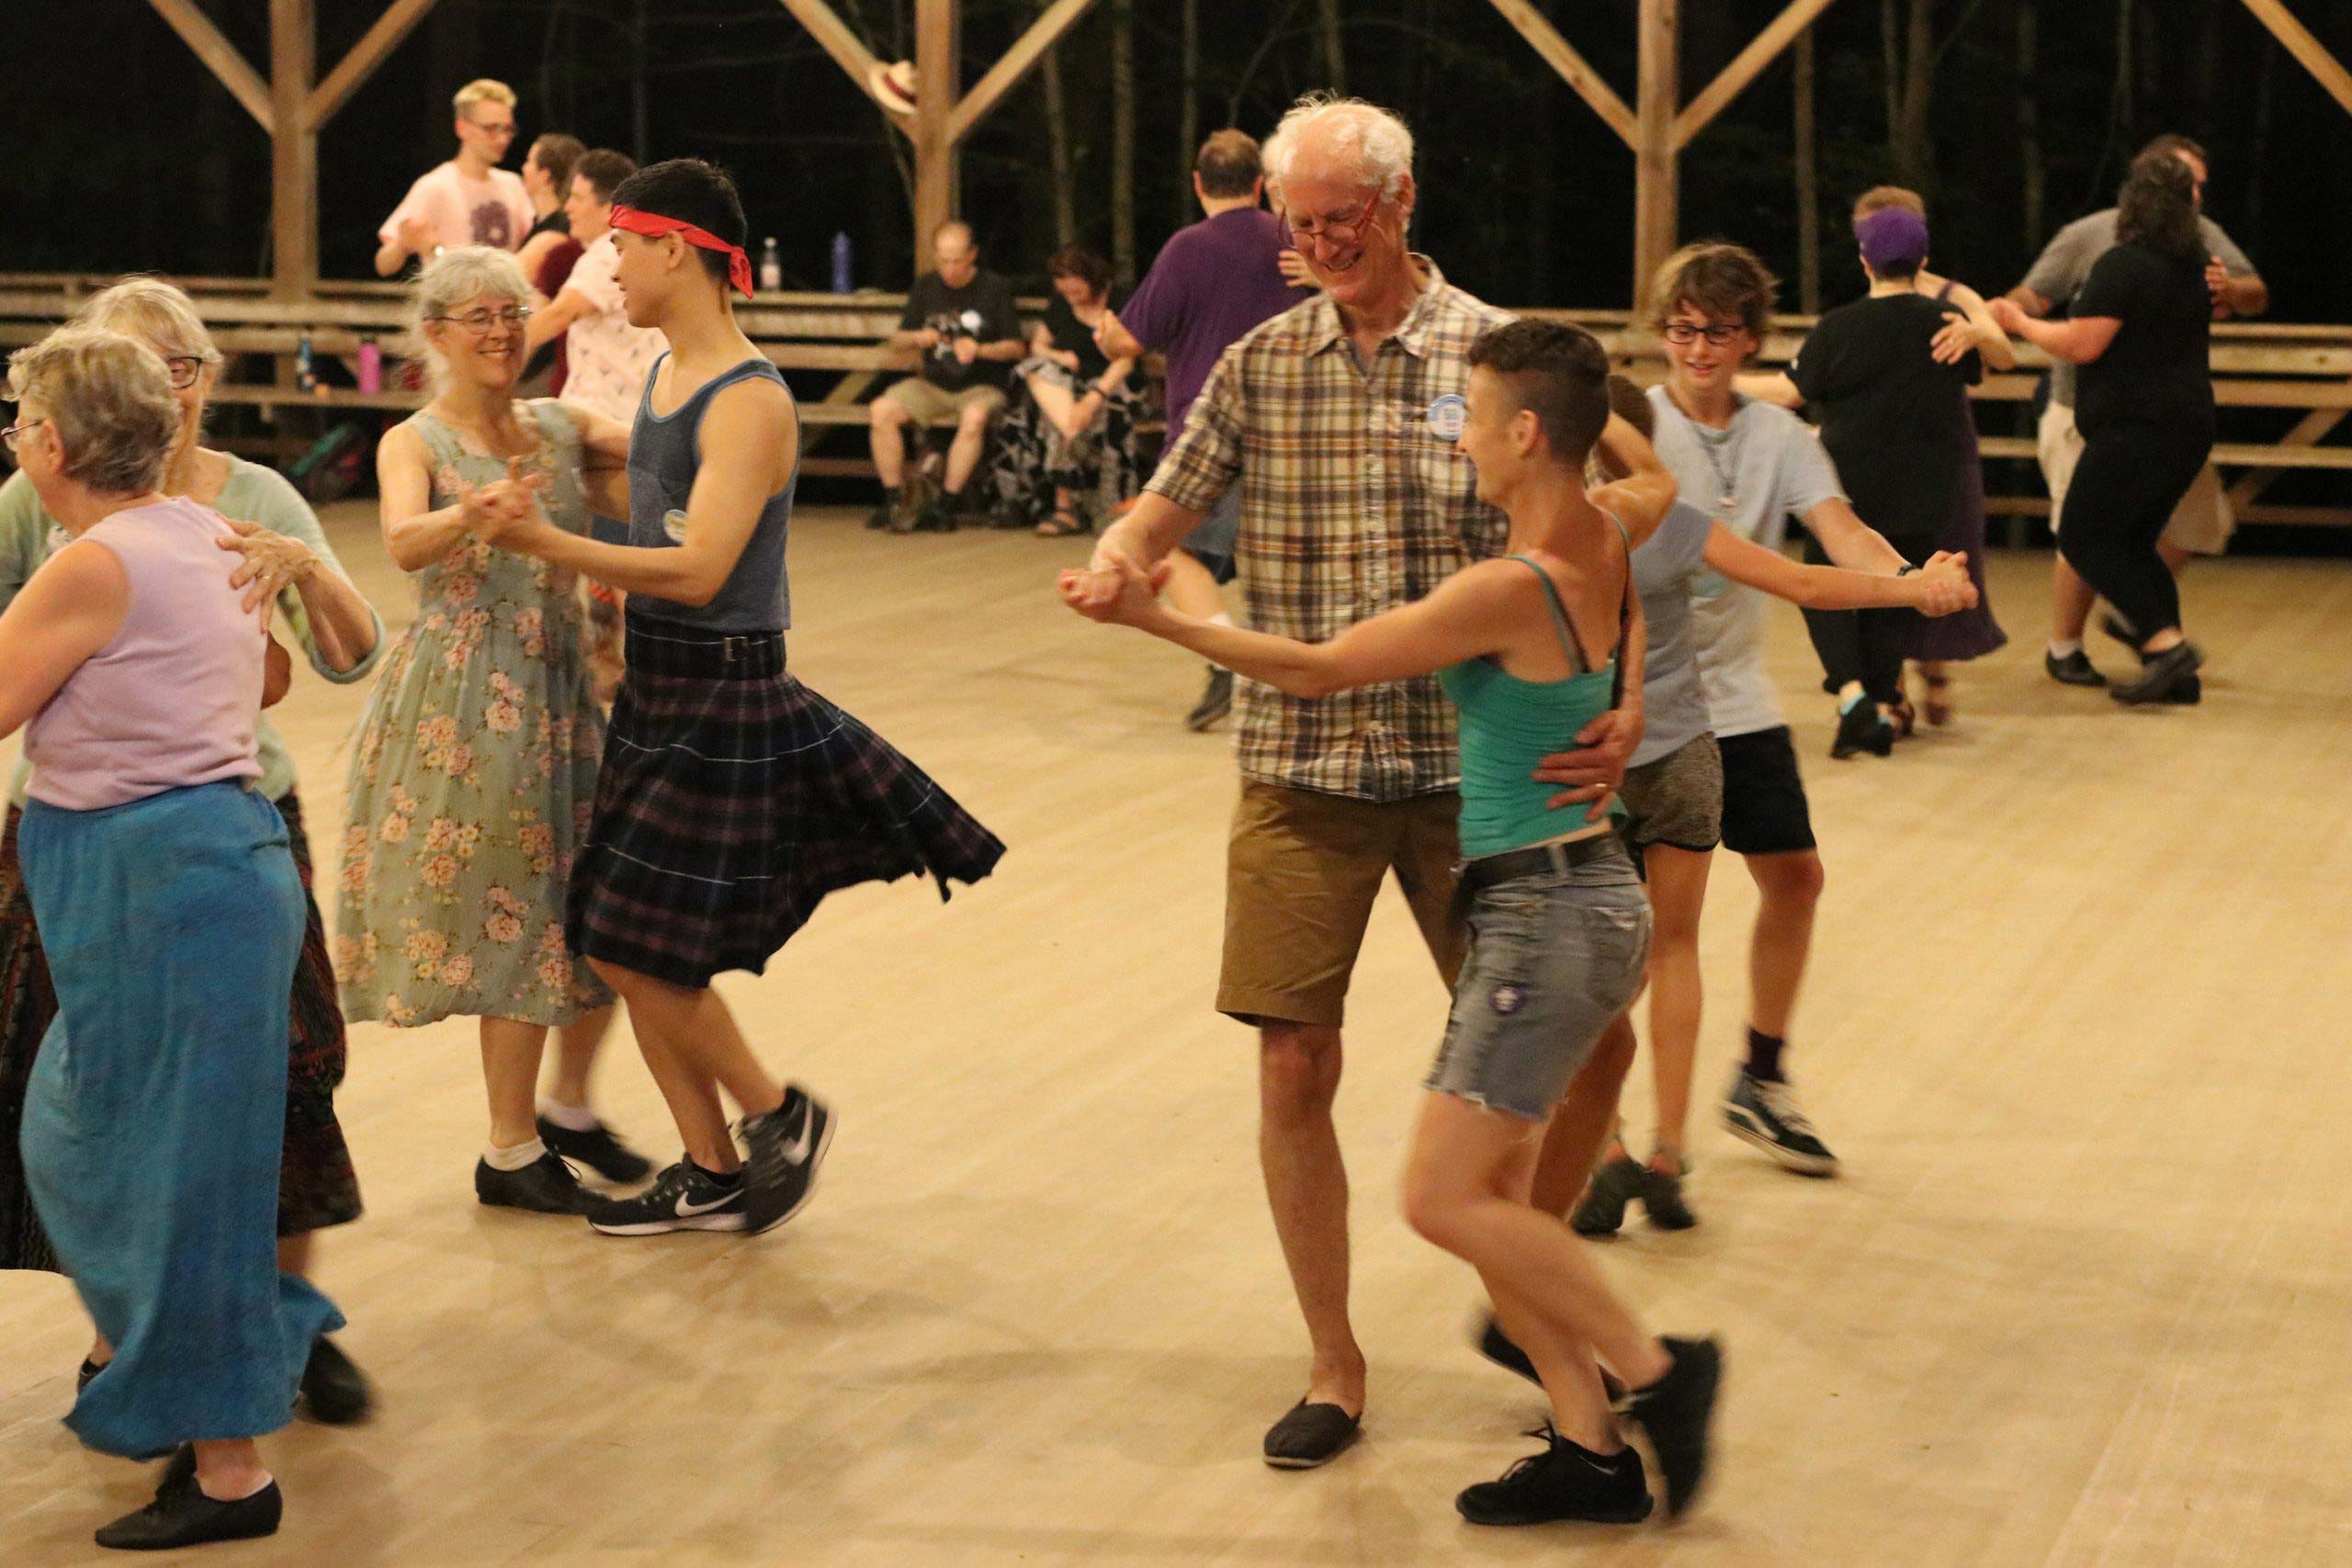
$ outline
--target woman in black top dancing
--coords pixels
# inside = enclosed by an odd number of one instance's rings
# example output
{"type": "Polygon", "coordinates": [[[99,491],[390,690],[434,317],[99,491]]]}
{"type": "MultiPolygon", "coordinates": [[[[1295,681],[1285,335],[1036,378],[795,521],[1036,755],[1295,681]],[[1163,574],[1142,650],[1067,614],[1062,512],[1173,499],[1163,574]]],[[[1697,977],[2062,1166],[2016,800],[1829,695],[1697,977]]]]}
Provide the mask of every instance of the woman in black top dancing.
{"type": "Polygon", "coordinates": [[[2131,629],[2144,663],[2141,677],[2110,692],[2125,704],[2194,701],[2200,652],[2183,634],[2177,588],[2155,547],[2166,519],[2207,460],[2216,432],[2208,350],[2211,308],[2192,176],[2182,162],[2168,152],[2135,159],[2120,194],[2117,243],[2097,261],[2066,321],[2033,321],[2005,299],[1991,305],[2003,328],[2079,367],[2076,415],[2086,444],[2068,497],[2058,546],[2067,561],[2103,595],[2131,629]]]}

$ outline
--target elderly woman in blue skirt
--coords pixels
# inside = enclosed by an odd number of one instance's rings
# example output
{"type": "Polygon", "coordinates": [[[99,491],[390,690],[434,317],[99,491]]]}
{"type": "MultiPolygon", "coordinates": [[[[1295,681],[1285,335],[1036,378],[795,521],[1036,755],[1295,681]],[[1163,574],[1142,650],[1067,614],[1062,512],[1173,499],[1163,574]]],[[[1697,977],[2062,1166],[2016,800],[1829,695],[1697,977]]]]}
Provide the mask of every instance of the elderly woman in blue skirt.
{"type": "Polygon", "coordinates": [[[219,542],[232,532],[217,512],[157,489],[181,420],[164,362],[145,344],[96,328],[69,328],[13,356],[9,381],[17,416],[4,436],[49,513],[72,537],[0,615],[0,736],[22,727],[35,774],[18,847],[60,1005],[28,1088],[21,1140],[27,1177],[43,1227],[115,1358],[81,1392],[67,1423],[90,1448],[131,1459],[172,1458],[153,1503],[96,1532],[100,1546],[155,1551],[274,1533],[283,1504],[254,1439],[285,1426],[311,1344],[342,1319],[323,1294],[277,1266],[275,1246],[293,978],[306,916],[284,820],[260,790],[256,728],[266,669],[282,694],[288,664],[265,636],[264,592],[236,589],[219,542]]]}

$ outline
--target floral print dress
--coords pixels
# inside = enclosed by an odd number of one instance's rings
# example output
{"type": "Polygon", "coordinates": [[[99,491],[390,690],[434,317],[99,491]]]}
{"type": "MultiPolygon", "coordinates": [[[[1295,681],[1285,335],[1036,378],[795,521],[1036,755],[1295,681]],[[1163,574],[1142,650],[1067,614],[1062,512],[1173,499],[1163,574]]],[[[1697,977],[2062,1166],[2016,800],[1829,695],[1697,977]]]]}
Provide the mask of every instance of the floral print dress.
{"type": "MultiPolygon", "coordinates": [[[[567,948],[562,921],[571,867],[592,811],[605,727],[593,696],[576,573],[467,537],[444,558],[413,574],[421,596],[416,618],[386,658],[358,735],[348,789],[349,818],[342,848],[334,958],[347,1018],[415,1027],[449,1016],[492,1017],[558,1026],[612,1001],[611,994],[567,948]]],[[[579,431],[559,402],[526,404],[540,442],[526,468],[545,479],[540,502],[549,521],[571,533],[586,533],[579,431]]],[[[468,446],[458,431],[427,412],[411,418],[432,459],[431,507],[455,505],[460,482],[481,488],[505,477],[505,462],[468,446]]]]}

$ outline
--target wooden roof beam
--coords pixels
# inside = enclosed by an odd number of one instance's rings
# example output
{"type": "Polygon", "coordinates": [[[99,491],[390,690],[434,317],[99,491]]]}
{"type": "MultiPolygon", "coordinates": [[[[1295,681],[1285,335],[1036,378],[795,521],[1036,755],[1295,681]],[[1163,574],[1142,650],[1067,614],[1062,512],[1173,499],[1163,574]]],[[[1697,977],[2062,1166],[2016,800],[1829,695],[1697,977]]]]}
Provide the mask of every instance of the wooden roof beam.
{"type": "Polygon", "coordinates": [[[960,143],[970,132],[1091,7],[1096,0],[1056,0],[1026,30],[1000,61],[966,94],[948,118],[947,135],[950,141],[960,143]]]}
{"type": "Polygon", "coordinates": [[[2283,0],[2245,0],[2245,6],[2347,113],[2352,113],[2352,74],[2290,11],[2283,0]]]}
{"type": "Polygon", "coordinates": [[[1497,9],[1629,148],[1636,140],[1635,114],[1530,0],[1491,0],[1497,9]]]}
{"type": "Polygon", "coordinates": [[[322,129],[375,72],[386,58],[435,7],[438,0],[393,0],[347,54],[308,96],[305,118],[308,128],[314,131],[322,129]]]}
{"type": "Polygon", "coordinates": [[[231,92],[265,131],[274,133],[275,126],[270,86],[198,7],[195,0],[149,0],[153,8],[170,25],[218,80],[231,92]]]}
{"type": "Polygon", "coordinates": [[[834,61],[862,94],[869,97],[901,131],[912,135],[912,118],[876,96],[871,78],[880,62],[824,0],[779,0],[834,61]]]}
{"type": "Polygon", "coordinates": [[[1678,152],[1701,132],[1820,16],[1835,0],[1791,0],[1783,11],[1674,118],[1673,145],[1678,152]]]}

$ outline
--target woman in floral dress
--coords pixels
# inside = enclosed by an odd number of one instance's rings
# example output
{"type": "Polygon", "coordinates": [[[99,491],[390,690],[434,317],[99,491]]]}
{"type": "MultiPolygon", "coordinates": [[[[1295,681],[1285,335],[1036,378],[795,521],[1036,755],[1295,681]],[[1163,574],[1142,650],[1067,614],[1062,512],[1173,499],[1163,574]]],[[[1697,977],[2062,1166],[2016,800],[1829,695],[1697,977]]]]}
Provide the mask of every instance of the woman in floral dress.
{"type": "Polygon", "coordinates": [[[612,995],[568,950],[562,931],[566,880],[593,803],[605,732],[587,670],[575,576],[474,538],[476,492],[503,478],[527,478],[550,519],[577,533],[589,525],[583,483],[626,484],[617,471],[582,472],[582,438],[620,436],[611,423],[551,400],[517,400],[530,291],[511,254],[465,246],[435,259],[415,284],[417,333],[434,376],[435,400],[384,437],[378,454],[387,551],[417,581],[418,615],[387,656],[355,750],[341,868],[336,962],[345,1015],[412,1028],[451,1016],[478,1017],[492,1125],[474,1180],[483,1204],[575,1214],[586,1198],[564,1156],[622,1181],[650,1169],[585,1109],[588,1072],[611,1017],[612,995]],[[559,1074],[546,1102],[534,1101],[547,1031],[560,1030],[559,1074]]]}

